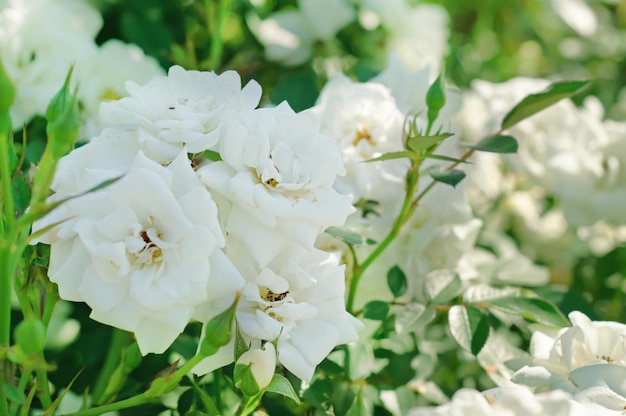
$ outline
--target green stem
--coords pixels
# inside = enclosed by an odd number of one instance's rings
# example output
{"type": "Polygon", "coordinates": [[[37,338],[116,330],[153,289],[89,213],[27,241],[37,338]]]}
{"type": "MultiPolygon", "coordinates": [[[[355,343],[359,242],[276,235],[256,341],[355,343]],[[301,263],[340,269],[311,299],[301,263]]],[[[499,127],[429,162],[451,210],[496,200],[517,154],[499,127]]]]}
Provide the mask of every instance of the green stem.
{"type": "Polygon", "coordinates": [[[355,268],[356,273],[353,274],[349,289],[348,298],[346,304],[346,308],[348,312],[352,313],[354,305],[357,290],[360,280],[367,269],[387,248],[391,243],[400,233],[407,220],[409,219],[416,207],[412,202],[414,193],[418,183],[419,174],[418,169],[419,165],[416,163],[411,168],[407,175],[407,188],[406,193],[401,210],[396,219],[392,228],[382,242],[374,249],[360,266],[355,268]]]}
{"type": "Polygon", "coordinates": [[[48,379],[47,372],[46,370],[37,370],[38,390],[39,391],[38,396],[44,409],[51,407],[52,403],[51,396],[48,379]]]}
{"type": "Polygon", "coordinates": [[[6,230],[10,232],[13,228],[13,225],[15,221],[15,209],[12,191],[11,180],[11,175],[8,157],[8,148],[7,146],[9,138],[8,134],[2,134],[0,137],[0,184],[2,191],[3,208],[6,230]]]}
{"type": "MultiPolygon", "coordinates": [[[[232,0],[219,0],[217,15],[213,23],[213,28],[210,48],[210,62],[214,70],[218,70],[221,65],[224,45],[222,36],[224,24],[232,4],[232,0]]],[[[205,8],[208,13],[210,1],[206,0],[205,3],[205,8]]]]}
{"type": "MultiPolygon", "coordinates": [[[[108,412],[116,411],[127,408],[140,405],[156,399],[156,397],[148,394],[149,390],[138,395],[116,402],[68,414],[67,416],[96,416],[108,412]]],[[[196,355],[176,371],[171,379],[167,384],[165,391],[171,391],[180,381],[186,374],[190,372],[192,368],[205,358],[203,355],[196,355]]]]}
{"type": "Polygon", "coordinates": [[[128,332],[117,329],[113,329],[113,334],[103,366],[100,372],[93,390],[92,395],[93,403],[100,404],[103,395],[109,382],[109,378],[120,362],[122,349],[132,340],[132,334],[128,332]]]}

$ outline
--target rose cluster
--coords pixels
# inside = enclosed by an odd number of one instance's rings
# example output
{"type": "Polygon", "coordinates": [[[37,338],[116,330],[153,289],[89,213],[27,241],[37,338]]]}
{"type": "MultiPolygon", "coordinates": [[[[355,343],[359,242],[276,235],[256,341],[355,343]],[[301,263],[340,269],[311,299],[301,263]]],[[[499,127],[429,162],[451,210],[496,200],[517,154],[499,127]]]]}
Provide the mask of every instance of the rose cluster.
{"type": "MultiPolygon", "coordinates": [[[[346,172],[334,140],[320,132],[320,118],[311,111],[294,112],[286,102],[271,108],[258,108],[262,88],[253,80],[242,88],[240,76],[232,70],[219,75],[212,72],[188,71],[174,65],[166,76],[157,76],[144,86],[128,81],[128,97],[101,105],[101,118],[108,127],[84,146],[77,148],[59,161],[50,201],[66,201],[33,226],[33,232],[45,231],[37,240],[51,245],[49,275],[63,299],[88,303],[94,320],[135,333],[142,354],[164,352],[192,320],[207,322],[240,296],[236,317],[239,330],[252,351],[264,350],[251,357],[273,355],[283,366],[303,380],[310,380],[316,367],[336,345],[356,340],[360,322],[344,310],[344,269],[335,256],[313,247],[318,235],[329,226],[341,226],[353,209],[350,196],[338,193],[333,187],[336,177],[346,172]]],[[[233,361],[234,341],[198,365],[194,371],[204,373],[233,361]]]]}

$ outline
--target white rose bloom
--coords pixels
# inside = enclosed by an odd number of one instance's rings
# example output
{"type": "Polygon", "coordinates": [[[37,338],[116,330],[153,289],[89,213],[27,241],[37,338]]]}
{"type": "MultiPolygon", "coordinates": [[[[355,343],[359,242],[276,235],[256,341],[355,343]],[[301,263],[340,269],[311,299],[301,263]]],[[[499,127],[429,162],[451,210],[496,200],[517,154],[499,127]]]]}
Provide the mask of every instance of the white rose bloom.
{"type": "Polygon", "coordinates": [[[240,76],[234,71],[227,71],[219,75],[212,72],[188,71],[177,65],[170,68],[167,76],[153,78],[148,84],[141,86],[131,81],[125,83],[129,96],[117,101],[103,103],[100,110],[103,121],[112,125],[127,124],[138,126],[143,151],[154,160],[172,160],[185,145],[189,152],[196,153],[215,148],[220,138],[221,126],[231,113],[250,111],[258,105],[261,95],[261,87],[254,80],[242,88],[240,76]]]}
{"type": "Polygon", "coordinates": [[[341,74],[332,78],[322,90],[317,102],[311,110],[320,115],[322,124],[321,129],[322,133],[334,138],[342,153],[343,162],[347,172],[347,176],[338,178],[335,186],[340,192],[352,195],[355,203],[361,198],[383,202],[390,200],[396,201],[404,186],[404,176],[408,168],[408,161],[399,159],[381,162],[362,163],[383,154],[403,150],[402,137],[403,115],[397,107],[394,99],[386,87],[377,83],[356,83],[341,74]]]}
{"type": "Polygon", "coordinates": [[[271,61],[278,61],[291,66],[302,64],[310,58],[315,41],[330,41],[339,30],[354,20],[356,15],[354,8],[348,0],[299,0],[297,9],[276,12],[266,19],[261,21],[255,16],[249,17],[248,24],[255,35],[264,46],[267,59],[271,61]]]}
{"type": "Polygon", "coordinates": [[[412,8],[403,0],[362,0],[363,7],[376,13],[379,17],[381,24],[389,33],[387,48],[389,54],[398,58],[408,70],[416,70],[428,65],[437,73],[449,48],[448,42],[449,32],[448,25],[449,17],[447,12],[442,6],[433,4],[420,4],[412,8]]]}
{"type": "MultiPolygon", "coordinates": [[[[599,369],[599,364],[626,366],[626,325],[617,322],[603,321],[592,321],[582,313],[575,311],[568,315],[573,326],[556,331],[552,330],[539,330],[533,333],[531,340],[530,351],[533,358],[532,364],[523,367],[514,374],[512,381],[541,389],[548,389],[559,388],[573,392],[578,390],[577,383],[572,383],[572,378],[575,372],[584,367],[592,366],[599,369]]],[[[592,371],[586,368],[585,372],[592,371]]]]}
{"type": "Polygon", "coordinates": [[[592,413],[583,405],[574,401],[571,395],[561,391],[550,392],[537,395],[533,395],[528,389],[520,386],[509,386],[491,389],[483,392],[465,388],[456,392],[449,403],[435,407],[426,407],[413,409],[409,412],[409,416],[472,416],[476,415],[487,416],[588,416],[592,413]]]}
{"type": "Polygon", "coordinates": [[[232,203],[230,209],[223,207],[225,231],[245,244],[251,256],[263,267],[289,244],[295,242],[311,249],[318,234],[327,227],[343,225],[348,215],[354,211],[349,196],[339,194],[331,187],[337,176],[345,173],[338,150],[332,140],[319,132],[319,118],[309,110],[296,114],[285,102],[277,107],[257,110],[229,119],[223,127],[219,148],[222,161],[210,163],[200,168],[197,173],[211,189],[217,191],[232,203]]]}
{"type": "Polygon", "coordinates": [[[164,74],[164,70],[160,67],[156,59],[146,56],[140,47],[125,43],[112,38],[100,46],[92,59],[79,69],[75,75],[79,86],[78,92],[80,101],[83,106],[81,114],[88,126],[83,126],[83,138],[90,138],[98,134],[101,128],[101,122],[99,118],[100,103],[119,99],[126,96],[125,83],[130,80],[139,84],[145,84],[153,78],[164,74]]]}
{"type": "Polygon", "coordinates": [[[266,267],[254,273],[242,272],[247,281],[238,309],[237,316],[239,326],[245,338],[271,341],[278,339],[277,349],[279,362],[295,375],[306,381],[310,380],[316,367],[331,351],[335,346],[358,340],[358,335],[356,331],[362,327],[362,323],[346,312],[344,297],[345,288],[344,277],[344,266],[338,265],[335,257],[319,250],[306,250],[296,245],[291,245],[278,256],[266,267]]]}
{"type": "Polygon", "coordinates": [[[93,40],[102,25],[102,19],[98,11],[82,0],[10,0],[6,8],[0,10],[0,54],[4,67],[15,85],[17,92],[16,100],[11,108],[11,116],[14,128],[19,129],[35,115],[43,115],[49,102],[63,84],[71,65],[76,64],[75,73],[82,71],[83,66],[95,55],[97,48],[93,40]]]}
{"type": "Polygon", "coordinates": [[[48,275],[52,281],[58,284],[60,297],[67,300],[86,302],[92,309],[91,317],[97,321],[135,333],[142,354],[164,352],[183,330],[191,318],[194,307],[214,295],[211,290],[222,280],[237,280],[238,276],[222,272],[223,267],[211,268],[228,262],[219,248],[225,245],[217,217],[217,207],[210,194],[195,175],[184,149],[177,158],[166,167],[148,159],[139,151],[127,174],[117,182],[101,190],[70,200],[57,209],[60,213],[43,219],[34,225],[34,232],[55,222],[58,217],[72,218],[61,236],[51,231],[38,239],[52,245],[48,275]]]}
{"type": "MultiPolygon", "coordinates": [[[[589,226],[600,220],[606,220],[615,224],[624,224],[624,219],[619,207],[626,203],[626,194],[623,190],[626,182],[626,147],[623,139],[626,135],[626,123],[604,121],[600,103],[589,97],[583,107],[578,108],[570,100],[563,100],[519,123],[507,132],[518,139],[519,147],[517,154],[504,157],[509,169],[518,174],[523,175],[533,184],[544,187],[548,193],[556,196],[560,202],[567,222],[575,226],[589,226]]],[[[483,106],[467,108],[467,118],[476,117],[482,121],[482,130],[474,125],[471,130],[474,134],[487,135],[497,131],[503,117],[520,100],[529,94],[543,91],[548,84],[546,80],[517,78],[501,84],[493,84],[483,81],[476,81],[471,85],[483,98],[483,106]]]]}

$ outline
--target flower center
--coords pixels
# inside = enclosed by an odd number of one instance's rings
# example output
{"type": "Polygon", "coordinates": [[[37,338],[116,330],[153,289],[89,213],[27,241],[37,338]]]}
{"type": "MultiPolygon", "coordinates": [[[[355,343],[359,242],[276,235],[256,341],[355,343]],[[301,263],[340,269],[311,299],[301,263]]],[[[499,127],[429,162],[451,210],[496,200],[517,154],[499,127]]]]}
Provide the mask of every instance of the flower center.
{"type": "Polygon", "coordinates": [[[143,230],[139,233],[139,237],[143,240],[144,246],[138,251],[134,253],[138,262],[149,265],[158,262],[162,261],[162,250],[155,241],[160,241],[161,233],[153,228],[148,228],[147,230],[143,230]]]}
{"type": "Polygon", "coordinates": [[[371,146],[375,146],[375,142],[368,130],[365,128],[361,127],[357,129],[355,137],[352,143],[352,144],[355,148],[359,143],[362,139],[368,142],[371,146]]]}

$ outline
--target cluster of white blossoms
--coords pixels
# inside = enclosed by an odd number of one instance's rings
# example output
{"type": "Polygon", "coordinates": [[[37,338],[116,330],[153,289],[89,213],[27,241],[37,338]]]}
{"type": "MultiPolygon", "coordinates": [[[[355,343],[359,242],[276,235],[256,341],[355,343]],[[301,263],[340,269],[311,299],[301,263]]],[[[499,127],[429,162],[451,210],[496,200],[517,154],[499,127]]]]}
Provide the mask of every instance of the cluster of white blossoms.
{"type": "Polygon", "coordinates": [[[511,415],[614,416],[625,415],[626,409],[626,325],[617,322],[603,321],[592,321],[581,312],[573,312],[568,316],[573,326],[564,328],[554,328],[540,327],[533,333],[530,348],[531,355],[530,362],[515,372],[505,386],[480,392],[468,389],[462,389],[456,392],[449,403],[435,407],[414,408],[409,414],[413,416],[457,415],[511,415]]]}
{"type": "MultiPolygon", "coordinates": [[[[492,221],[513,228],[526,252],[545,262],[562,267],[570,267],[579,255],[589,250],[601,255],[624,241],[624,217],[619,209],[626,200],[625,184],[626,148],[623,144],[626,136],[626,123],[603,119],[604,115],[599,102],[590,96],[580,108],[568,100],[564,100],[521,122],[509,131],[518,140],[519,150],[515,156],[505,157],[483,154],[477,155],[476,169],[489,171],[489,175],[470,176],[470,195],[473,206],[480,210],[499,200],[501,209],[495,211],[499,218],[491,217],[492,221]],[[557,203],[548,205],[545,201],[552,197],[557,203]]],[[[540,92],[549,84],[548,80],[517,78],[501,84],[477,81],[472,84],[473,92],[466,95],[463,109],[456,121],[463,127],[463,140],[472,142],[497,130],[502,118],[511,107],[529,93],[540,92]]]]}
{"type": "Polygon", "coordinates": [[[43,115],[50,100],[62,85],[70,67],[75,64],[73,78],[78,86],[78,98],[81,104],[83,121],[83,137],[99,132],[98,111],[101,102],[119,98],[126,94],[124,84],[126,80],[134,80],[142,83],[163,72],[155,59],[146,56],[139,47],[116,40],[110,40],[99,46],[94,41],[103,23],[100,13],[84,0],[9,0],[7,5],[0,7],[0,55],[3,64],[17,91],[16,99],[10,110],[14,128],[19,129],[34,117],[43,115]]]}
{"type": "MultiPolygon", "coordinates": [[[[313,247],[318,235],[329,226],[341,226],[353,211],[350,197],[332,189],[337,176],[345,173],[340,154],[332,139],[320,133],[320,119],[311,111],[296,113],[285,102],[274,108],[257,108],[262,90],[254,80],[242,88],[239,75],[233,71],[222,73],[188,71],[174,65],[167,76],[157,76],[144,86],[128,81],[128,97],[101,105],[101,116],[108,126],[101,134],[61,159],[53,182],[51,202],[71,198],[34,225],[33,232],[45,231],[37,241],[51,244],[50,279],[57,284],[62,299],[87,302],[94,320],[135,333],[142,354],[164,352],[192,319],[207,323],[240,296],[236,317],[241,334],[253,350],[244,360],[254,363],[254,371],[273,374],[276,361],[303,380],[310,380],[316,367],[336,345],[356,340],[361,323],[344,310],[344,268],[333,255],[313,247]],[[93,191],[98,184],[114,179],[114,183],[93,191]]],[[[232,342],[197,366],[196,372],[206,372],[234,361],[232,342]]]]}

